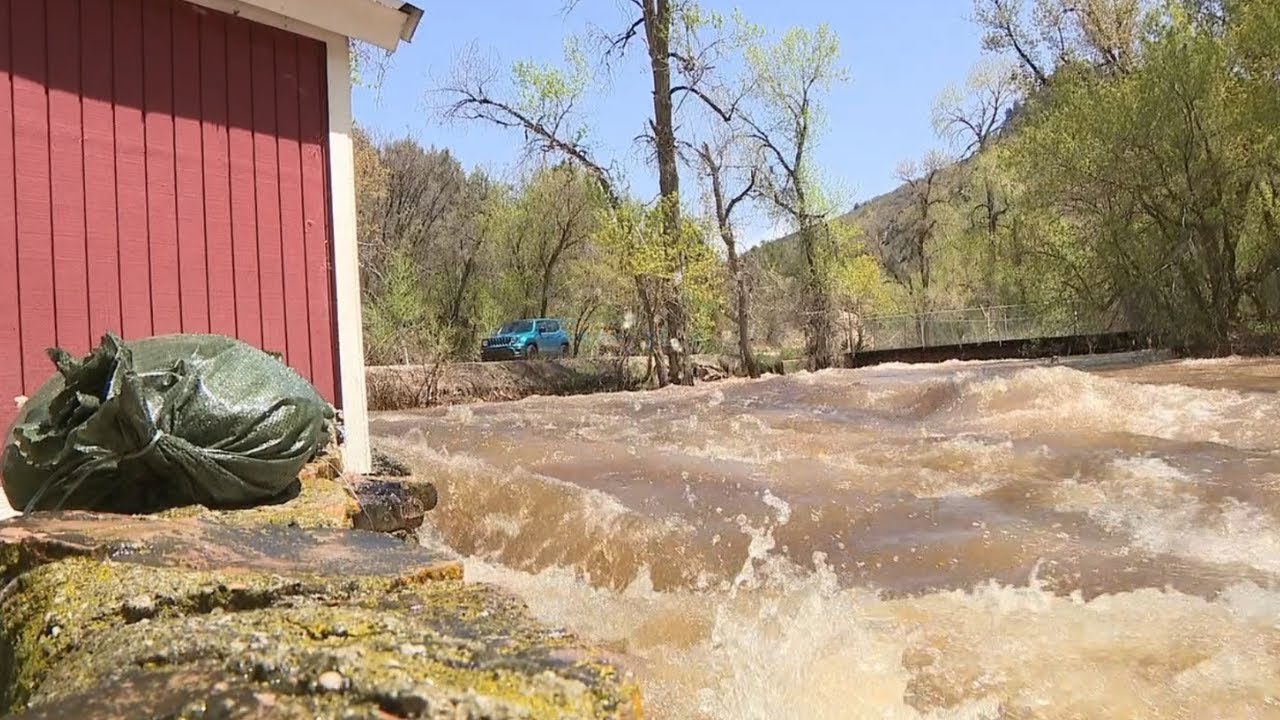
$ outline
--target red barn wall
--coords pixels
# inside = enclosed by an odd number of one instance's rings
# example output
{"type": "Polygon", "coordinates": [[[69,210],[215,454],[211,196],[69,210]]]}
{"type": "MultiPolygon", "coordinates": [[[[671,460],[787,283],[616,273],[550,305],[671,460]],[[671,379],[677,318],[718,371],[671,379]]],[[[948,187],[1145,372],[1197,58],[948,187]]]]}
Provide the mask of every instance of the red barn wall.
{"type": "Polygon", "coordinates": [[[33,393],[53,370],[45,349],[57,345],[77,355],[85,352],[108,330],[129,338],[179,332],[227,334],[279,354],[333,402],[339,401],[327,152],[328,120],[325,46],[322,42],[176,0],[0,0],[0,428],[7,428],[17,411],[11,397],[33,393]]]}

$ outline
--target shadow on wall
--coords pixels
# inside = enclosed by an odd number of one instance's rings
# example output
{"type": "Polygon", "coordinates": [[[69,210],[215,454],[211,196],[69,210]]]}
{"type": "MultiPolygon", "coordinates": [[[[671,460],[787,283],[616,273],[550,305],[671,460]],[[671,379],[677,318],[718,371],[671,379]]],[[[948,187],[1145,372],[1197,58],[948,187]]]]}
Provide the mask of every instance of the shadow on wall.
{"type": "MultiPolygon", "coordinates": [[[[55,3],[13,2],[4,26],[12,28],[12,52],[0,54],[0,70],[14,77],[14,95],[23,99],[27,87],[41,94],[46,86],[84,99],[94,111],[102,104],[121,112],[142,111],[153,121],[158,117],[193,120],[221,130],[241,129],[293,140],[321,140],[328,128],[304,122],[309,117],[322,117],[327,104],[325,73],[327,50],[321,41],[249,21],[237,16],[183,2],[145,0],[61,0],[55,3]]],[[[92,128],[93,111],[84,121],[92,128]]]]}

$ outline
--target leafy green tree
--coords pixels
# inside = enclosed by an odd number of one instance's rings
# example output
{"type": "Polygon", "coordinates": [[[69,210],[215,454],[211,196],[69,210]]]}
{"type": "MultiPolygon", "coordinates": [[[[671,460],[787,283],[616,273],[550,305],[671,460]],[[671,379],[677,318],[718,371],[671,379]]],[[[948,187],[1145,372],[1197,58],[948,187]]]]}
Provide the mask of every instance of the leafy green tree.
{"type": "Polygon", "coordinates": [[[516,197],[499,199],[494,209],[494,231],[497,236],[497,257],[512,315],[546,317],[553,309],[561,311],[555,300],[566,295],[566,268],[586,248],[605,203],[598,185],[586,174],[571,164],[537,168],[522,185],[516,197]]]}
{"type": "Polygon", "coordinates": [[[865,251],[859,228],[842,223],[837,223],[837,254],[832,270],[833,304],[837,311],[839,331],[842,336],[842,351],[851,356],[863,349],[865,342],[865,320],[871,316],[895,314],[905,309],[902,287],[891,278],[877,260],[865,251]]]}
{"type": "Polygon", "coordinates": [[[1149,31],[1124,64],[1108,65],[1106,73],[1087,63],[1066,64],[1056,69],[1050,92],[1036,101],[1014,144],[1013,161],[1034,202],[1059,212],[1068,222],[1077,263],[1091,287],[1083,297],[1101,305],[1094,310],[1117,312],[1126,323],[1173,343],[1215,351],[1231,350],[1244,330],[1244,299],[1253,298],[1252,314],[1269,319],[1273,310],[1262,291],[1267,278],[1274,277],[1276,236],[1267,226],[1275,218],[1275,120],[1265,121],[1256,111],[1276,100],[1274,76],[1260,83],[1248,70],[1252,56],[1227,38],[1248,37],[1249,22],[1269,23],[1271,2],[1227,3],[1226,33],[1174,5],[1148,18],[1149,31]]]}
{"type": "Polygon", "coordinates": [[[799,312],[804,319],[805,353],[810,369],[822,369],[834,365],[831,259],[835,256],[830,223],[838,210],[821,178],[814,155],[824,124],[824,94],[847,79],[847,72],[839,65],[840,49],[838,37],[824,24],[812,30],[797,27],[783,34],[776,42],[752,45],[745,54],[752,88],[736,115],[747,128],[749,136],[761,146],[764,159],[761,191],[775,215],[791,224],[799,239],[803,260],[799,312]]]}
{"type": "MultiPolygon", "coordinates": [[[[665,222],[666,213],[661,200],[655,207],[629,202],[607,214],[594,239],[612,260],[619,274],[633,278],[643,311],[667,300],[661,293],[675,291],[674,276],[684,275],[683,292],[687,293],[692,337],[705,340],[714,335],[715,321],[721,309],[721,299],[717,290],[721,271],[719,260],[708,244],[706,229],[689,219],[684,220],[674,243],[667,233],[665,222]]],[[[648,312],[643,315],[645,322],[654,323],[647,334],[660,340],[649,349],[652,355],[658,354],[665,328],[661,327],[657,314],[648,312]]]]}
{"type": "Polygon", "coordinates": [[[379,364],[419,364],[440,362],[449,353],[452,343],[447,331],[440,326],[432,301],[417,264],[404,249],[392,253],[387,264],[382,291],[366,303],[364,314],[368,356],[371,362],[379,364]]]}

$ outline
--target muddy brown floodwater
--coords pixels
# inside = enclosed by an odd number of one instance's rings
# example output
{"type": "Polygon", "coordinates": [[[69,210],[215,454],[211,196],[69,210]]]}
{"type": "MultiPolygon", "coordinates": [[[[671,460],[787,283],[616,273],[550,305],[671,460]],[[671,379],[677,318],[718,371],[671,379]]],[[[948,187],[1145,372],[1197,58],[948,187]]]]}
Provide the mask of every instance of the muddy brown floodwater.
{"type": "Polygon", "coordinates": [[[635,393],[532,400],[376,416],[377,440],[439,482],[441,501],[425,529],[469,557],[469,575],[518,592],[540,617],[617,652],[643,685],[650,715],[661,718],[1280,718],[1280,361],[1239,359],[1146,363],[1125,356],[1056,364],[1011,362],[896,365],[635,393]]]}

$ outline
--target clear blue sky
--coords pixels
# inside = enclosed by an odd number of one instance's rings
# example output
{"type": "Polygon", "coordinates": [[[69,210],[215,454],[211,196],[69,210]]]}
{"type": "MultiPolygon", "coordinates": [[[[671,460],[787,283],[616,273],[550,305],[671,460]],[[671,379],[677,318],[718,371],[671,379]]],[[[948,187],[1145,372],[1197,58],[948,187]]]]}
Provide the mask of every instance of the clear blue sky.
{"type": "MultiPolygon", "coordinates": [[[[771,30],[827,22],[841,37],[844,64],[853,79],[828,98],[828,128],[818,153],[826,175],[853,200],[864,200],[896,187],[896,164],[941,145],[930,126],[933,100],[948,85],[961,83],[980,55],[979,36],[969,19],[973,5],[968,0],[706,0],[704,5],[726,11],[739,7],[749,19],[771,30]]],[[[562,13],[562,0],[418,0],[427,12],[414,42],[397,52],[379,93],[358,88],[355,103],[356,120],[382,137],[411,135],[424,144],[449,149],[468,167],[481,167],[495,174],[507,174],[518,160],[521,137],[515,132],[475,124],[461,125],[444,122],[434,108],[440,101],[429,92],[448,75],[454,56],[472,44],[495,53],[504,68],[520,58],[556,63],[562,59],[564,37],[594,25],[618,28],[630,3],[617,0],[581,0],[579,8],[567,16],[562,13]]],[[[644,69],[633,59],[615,78],[611,87],[593,98],[589,110],[593,143],[600,158],[620,160],[627,168],[632,189],[643,195],[656,185],[632,139],[640,132],[649,106],[644,69]]],[[[758,221],[748,236],[755,241],[774,231],[758,221]]]]}

